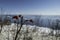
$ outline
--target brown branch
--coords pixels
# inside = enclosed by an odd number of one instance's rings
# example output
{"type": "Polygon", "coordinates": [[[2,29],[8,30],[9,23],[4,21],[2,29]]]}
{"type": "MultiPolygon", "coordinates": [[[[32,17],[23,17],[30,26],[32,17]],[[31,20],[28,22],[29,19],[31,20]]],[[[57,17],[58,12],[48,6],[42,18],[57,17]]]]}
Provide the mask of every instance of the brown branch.
{"type": "Polygon", "coordinates": [[[17,40],[18,35],[21,30],[22,27],[20,27],[20,28],[16,33],[15,40],[17,40]]]}
{"type": "MultiPolygon", "coordinates": [[[[19,30],[17,30],[15,38],[15,40],[17,40],[18,34],[20,33],[23,23],[24,25],[23,20],[23,16],[21,16],[21,26],[19,30]]],[[[31,20],[27,20],[25,21],[29,21],[33,23],[32,19],[31,20]]]]}
{"type": "Polygon", "coordinates": [[[23,23],[23,17],[21,17],[21,26],[19,30],[17,30],[15,38],[15,40],[17,40],[18,34],[20,33],[23,23]]]}

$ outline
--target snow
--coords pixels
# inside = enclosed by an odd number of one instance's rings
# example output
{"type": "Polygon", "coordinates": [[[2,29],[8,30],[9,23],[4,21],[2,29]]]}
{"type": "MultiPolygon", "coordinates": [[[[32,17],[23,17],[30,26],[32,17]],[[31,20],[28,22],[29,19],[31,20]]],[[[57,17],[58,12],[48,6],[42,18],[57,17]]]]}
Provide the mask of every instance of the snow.
{"type": "MultiPolygon", "coordinates": [[[[21,33],[22,36],[21,37],[23,38],[26,32],[27,29],[29,33],[28,32],[28,36],[32,36],[34,40],[37,40],[38,37],[39,39],[41,34],[47,35],[51,34],[55,35],[57,34],[55,33],[60,34],[60,30],[55,30],[48,28],[44,27],[40,27],[33,25],[34,26],[28,25],[23,25],[22,29],[21,30],[22,35],[21,33]],[[37,31],[33,32],[34,28],[36,30],[37,31]],[[50,32],[54,31],[53,32],[53,33],[50,32]],[[35,38],[37,39],[34,39],[35,38]]],[[[9,32],[9,36],[10,40],[13,40],[13,38],[16,32],[17,28],[17,24],[11,23],[13,24],[6,26],[8,25],[4,26],[3,25],[3,29],[1,33],[0,34],[1,35],[0,38],[2,40],[8,39],[8,34],[9,32]]],[[[19,26],[20,28],[20,25],[19,26]]]]}

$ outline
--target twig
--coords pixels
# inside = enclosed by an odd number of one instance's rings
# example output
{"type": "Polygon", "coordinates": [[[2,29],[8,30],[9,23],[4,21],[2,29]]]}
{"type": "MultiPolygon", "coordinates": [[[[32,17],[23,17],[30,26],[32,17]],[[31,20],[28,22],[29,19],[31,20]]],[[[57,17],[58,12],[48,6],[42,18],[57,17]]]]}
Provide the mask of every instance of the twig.
{"type": "Polygon", "coordinates": [[[21,17],[21,26],[19,30],[17,30],[15,38],[15,40],[17,40],[18,35],[21,30],[23,23],[23,17],[21,17]]]}

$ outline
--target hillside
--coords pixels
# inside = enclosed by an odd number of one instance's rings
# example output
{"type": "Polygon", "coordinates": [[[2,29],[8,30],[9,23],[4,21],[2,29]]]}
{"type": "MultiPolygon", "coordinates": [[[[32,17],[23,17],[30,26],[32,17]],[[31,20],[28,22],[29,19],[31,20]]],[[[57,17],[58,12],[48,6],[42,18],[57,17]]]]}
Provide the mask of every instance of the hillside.
{"type": "MultiPolygon", "coordinates": [[[[18,39],[20,39],[23,40],[24,38],[27,38],[26,40],[29,38],[30,38],[31,40],[42,40],[43,39],[43,40],[45,39],[48,40],[49,39],[50,40],[52,37],[54,40],[56,40],[56,39],[54,39],[55,38],[55,35],[60,35],[60,30],[53,30],[54,29],[46,28],[46,27],[39,27],[34,25],[32,26],[31,25],[23,25],[22,29],[21,29],[21,32],[19,33],[18,39]],[[58,33],[58,34],[55,33],[58,33]],[[51,35],[51,34],[53,34],[51,35]],[[47,37],[45,38],[45,37],[47,37]],[[52,36],[53,35],[53,36],[52,36]]],[[[0,33],[0,40],[8,40],[9,39],[9,40],[13,40],[16,33],[17,27],[16,27],[17,25],[13,23],[11,25],[8,25],[8,26],[7,25],[6,26],[3,26],[3,29],[2,32],[0,33]]],[[[20,27],[20,25],[18,25],[20,27]]],[[[60,37],[58,39],[59,39],[60,37]]]]}

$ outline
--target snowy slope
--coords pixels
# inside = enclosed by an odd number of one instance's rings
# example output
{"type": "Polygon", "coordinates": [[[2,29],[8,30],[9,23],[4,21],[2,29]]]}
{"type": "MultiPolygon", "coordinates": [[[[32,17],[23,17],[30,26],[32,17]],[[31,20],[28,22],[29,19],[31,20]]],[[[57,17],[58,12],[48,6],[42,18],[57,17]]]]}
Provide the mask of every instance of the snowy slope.
{"type": "MultiPolygon", "coordinates": [[[[23,36],[27,34],[26,31],[28,30],[28,36],[32,36],[34,40],[35,40],[36,37],[36,40],[37,40],[38,37],[39,39],[41,35],[47,35],[48,36],[50,34],[56,35],[56,33],[60,34],[60,30],[53,30],[49,28],[44,27],[46,28],[42,27],[40,27],[33,25],[34,26],[29,25],[23,25],[23,26],[21,30],[21,36],[20,34],[21,37],[19,38],[23,39],[25,37],[23,36]],[[52,31],[53,31],[53,32],[52,33],[52,31]]],[[[3,29],[1,33],[0,32],[1,37],[0,35],[0,40],[4,40],[8,39],[8,36],[10,40],[13,40],[15,34],[17,29],[17,26],[16,24],[12,23],[13,24],[6,26],[8,25],[4,26],[3,25],[3,29]]],[[[19,25],[18,25],[19,28],[21,26],[19,25]]]]}

